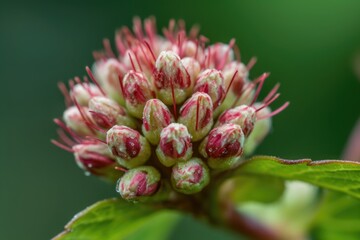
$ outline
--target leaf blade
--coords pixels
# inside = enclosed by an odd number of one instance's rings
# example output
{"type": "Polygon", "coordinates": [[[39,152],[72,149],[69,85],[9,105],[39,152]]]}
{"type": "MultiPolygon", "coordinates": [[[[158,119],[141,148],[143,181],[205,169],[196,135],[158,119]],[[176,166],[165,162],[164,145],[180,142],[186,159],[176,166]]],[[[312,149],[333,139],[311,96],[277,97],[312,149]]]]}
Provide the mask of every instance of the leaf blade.
{"type": "Polygon", "coordinates": [[[360,163],[358,162],[337,160],[331,160],[313,161],[309,159],[289,160],[268,156],[256,156],[242,163],[232,174],[234,176],[239,176],[246,174],[264,175],[282,178],[286,180],[299,180],[313,184],[325,188],[345,193],[354,197],[360,198],[360,163]]]}

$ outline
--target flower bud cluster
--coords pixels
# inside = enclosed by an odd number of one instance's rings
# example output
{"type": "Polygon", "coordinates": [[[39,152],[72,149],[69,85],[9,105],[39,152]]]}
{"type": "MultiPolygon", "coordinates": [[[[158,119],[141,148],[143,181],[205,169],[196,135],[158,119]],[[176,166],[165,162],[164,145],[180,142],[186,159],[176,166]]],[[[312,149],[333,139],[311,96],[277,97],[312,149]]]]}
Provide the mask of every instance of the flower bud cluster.
{"type": "Polygon", "coordinates": [[[271,117],[285,109],[288,102],[272,112],[269,107],[279,96],[277,84],[260,103],[258,97],[268,73],[250,81],[249,71],[256,61],[252,60],[246,65],[241,62],[233,39],[229,44],[217,43],[206,47],[206,38],[198,35],[195,28],[191,29],[187,35],[183,24],[176,24],[172,20],[168,29],[164,29],[165,38],[157,34],[154,18],[146,19],[143,27],[141,22],[137,17],[134,21],[134,32],[125,27],[116,33],[116,46],[118,53],[114,53],[107,41],[104,41],[104,51],[94,53],[95,63],[92,69],[86,68],[88,75],[92,82],[86,77],[82,80],[77,77],[69,81],[69,89],[63,84],[58,84],[64,96],[67,107],[63,115],[63,120],[55,119],[55,123],[60,126],[59,141],[52,140],[54,144],[74,154],[76,163],[85,171],[110,180],[119,179],[115,187],[123,199],[138,201],[169,198],[171,192],[182,194],[194,194],[203,191],[209,184],[214,173],[235,168],[243,161],[245,155],[251,154],[271,130],[271,117]]]}

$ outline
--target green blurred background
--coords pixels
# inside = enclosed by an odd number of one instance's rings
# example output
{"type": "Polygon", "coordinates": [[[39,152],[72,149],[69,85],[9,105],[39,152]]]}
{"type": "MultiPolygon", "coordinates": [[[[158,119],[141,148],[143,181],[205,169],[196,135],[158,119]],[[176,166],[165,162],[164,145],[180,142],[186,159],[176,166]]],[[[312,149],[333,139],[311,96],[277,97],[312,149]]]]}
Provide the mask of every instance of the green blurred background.
{"type": "MultiPolygon", "coordinates": [[[[99,2],[95,4],[87,2],[57,3],[29,3],[21,4],[14,1],[0,3],[0,96],[1,100],[0,125],[0,239],[48,239],[62,230],[64,224],[77,212],[95,201],[116,195],[113,186],[84,175],[76,166],[71,155],[51,145],[49,140],[56,137],[52,118],[60,116],[64,108],[62,97],[56,86],[57,81],[65,81],[76,75],[85,75],[84,66],[92,63],[92,50],[101,48],[103,37],[113,38],[114,30],[123,25],[131,25],[133,15],[144,17],[151,15],[157,16],[158,26],[164,26],[170,18],[182,18],[190,25],[198,22],[201,26],[201,32],[213,41],[227,41],[234,36],[246,62],[253,56],[258,56],[258,62],[251,73],[252,78],[266,71],[271,71],[271,76],[265,86],[265,92],[277,82],[281,82],[282,99],[273,105],[278,106],[287,99],[291,101],[291,107],[274,118],[274,130],[257,152],[292,159],[307,157],[315,159],[331,159],[340,157],[348,136],[359,115],[360,85],[353,72],[352,60],[360,47],[360,1],[238,1],[234,0],[206,1],[183,0],[179,1],[156,1],[138,0],[134,1],[99,2]]],[[[186,221],[176,229],[178,234],[191,225],[186,221]]],[[[189,240],[202,234],[200,230],[193,234],[186,233],[189,240]]],[[[221,233],[212,233],[212,239],[218,238],[221,233]]],[[[195,232],[193,226],[190,231],[195,232]]]]}

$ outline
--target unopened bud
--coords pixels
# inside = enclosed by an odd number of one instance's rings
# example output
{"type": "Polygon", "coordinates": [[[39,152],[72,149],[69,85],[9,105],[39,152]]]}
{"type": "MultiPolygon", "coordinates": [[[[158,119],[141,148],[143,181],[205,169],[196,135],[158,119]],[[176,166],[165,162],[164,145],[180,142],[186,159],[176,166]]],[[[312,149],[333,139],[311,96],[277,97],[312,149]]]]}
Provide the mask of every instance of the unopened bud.
{"type": "Polygon", "coordinates": [[[243,152],[244,143],[245,139],[243,132],[240,126],[235,124],[225,124],[213,129],[200,145],[199,150],[202,155],[206,158],[208,158],[208,163],[211,168],[218,169],[227,169],[232,167],[236,165],[240,159],[243,152]]]}
{"type": "Polygon", "coordinates": [[[185,100],[189,93],[189,89],[191,86],[191,80],[189,75],[181,61],[179,56],[175,52],[171,51],[162,51],[156,61],[155,67],[156,67],[154,74],[154,80],[155,86],[158,91],[158,98],[168,105],[172,105],[174,100],[177,105],[181,103],[185,100]]]}
{"type": "Polygon", "coordinates": [[[127,126],[131,128],[136,128],[136,124],[135,120],[128,116],[125,109],[114,101],[108,98],[104,97],[95,97],[90,100],[89,105],[89,110],[92,116],[92,118],[99,127],[106,129],[108,129],[115,125],[123,125],[127,126]]]}
{"type": "Polygon", "coordinates": [[[211,99],[209,95],[205,93],[197,92],[192,95],[183,105],[180,110],[180,116],[178,120],[179,123],[184,124],[187,128],[192,137],[192,141],[198,141],[205,137],[210,130],[213,124],[213,105],[211,99]]]}
{"type": "Polygon", "coordinates": [[[154,98],[156,94],[152,90],[151,84],[149,82],[142,73],[138,73],[131,70],[128,74],[126,74],[123,80],[123,88],[125,99],[126,107],[130,114],[140,119],[143,115],[143,110],[147,100],[154,98]]]}
{"type": "Polygon", "coordinates": [[[242,105],[237,107],[226,111],[220,116],[216,125],[217,126],[222,125],[227,123],[231,123],[239,125],[243,131],[243,132],[246,137],[249,136],[253,129],[256,121],[256,111],[254,107],[249,106],[245,105],[242,105]]]}
{"type": "Polygon", "coordinates": [[[215,109],[221,104],[225,96],[224,80],[220,70],[219,71],[215,69],[207,69],[199,75],[195,85],[194,92],[203,92],[208,94],[211,98],[212,100],[214,110],[215,109]]]}
{"type": "Polygon", "coordinates": [[[216,44],[209,46],[206,50],[207,54],[210,56],[209,63],[209,67],[219,69],[223,69],[224,65],[234,60],[234,53],[229,44],[220,43],[216,43],[216,44]]]}
{"type": "Polygon", "coordinates": [[[109,130],[108,130],[106,139],[109,147],[112,153],[116,158],[119,164],[124,166],[128,168],[133,168],[144,164],[149,158],[151,154],[150,146],[146,139],[137,131],[125,126],[120,126],[116,125],[109,130]]]}
{"type": "MultiPolygon", "coordinates": [[[[81,114],[77,107],[73,106],[65,110],[63,117],[64,121],[68,127],[74,131],[77,134],[81,136],[92,136],[94,135],[90,128],[86,123],[86,121],[81,114]]],[[[90,113],[86,107],[84,107],[83,110],[84,114],[90,119],[91,117],[90,113]]]]}
{"type": "Polygon", "coordinates": [[[201,68],[200,63],[196,60],[194,58],[188,57],[184,57],[186,58],[182,58],[181,61],[188,73],[190,77],[191,81],[190,92],[193,89],[197,78],[200,72],[201,68]]]}
{"type": "Polygon", "coordinates": [[[99,96],[103,96],[103,95],[100,90],[96,85],[89,83],[88,83],[84,82],[86,83],[81,83],[75,84],[73,88],[71,89],[70,94],[77,102],[79,104],[83,106],[88,106],[88,104],[91,98],[94,97],[99,96]]]}
{"type": "MultiPolygon", "coordinates": [[[[251,133],[247,138],[245,142],[244,151],[245,155],[251,155],[259,144],[260,144],[269,133],[271,129],[272,125],[272,122],[271,117],[262,118],[271,114],[271,110],[269,107],[265,107],[256,113],[256,116],[258,120],[256,121],[252,132],[251,133]]],[[[262,104],[257,103],[253,106],[256,108],[261,106],[262,104]]]]}
{"type": "Polygon", "coordinates": [[[118,179],[121,174],[121,172],[115,170],[114,168],[117,164],[114,157],[109,150],[107,145],[101,142],[85,142],[85,143],[74,145],[72,148],[74,152],[75,160],[78,166],[86,172],[102,177],[108,180],[114,181],[114,180],[118,179]]]}
{"type": "Polygon", "coordinates": [[[210,181],[210,177],[209,170],[205,163],[203,163],[201,159],[197,158],[193,158],[188,161],[184,162],[179,162],[174,165],[172,169],[171,182],[174,189],[179,192],[186,194],[193,194],[199,192],[208,185],[210,181]]]}
{"type": "Polygon", "coordinates": [[[155,194],[159,188],[161,175],[154,167],[148,166],[144,166],[129,170],[119,179],[116,188],[117,192],[119,192],[122,198],[126,200],[135,202],[139,201],[144,200],[155,194]]]}
{"type": "Polygon", "coordinates": [[[176,123],[172,123],[161,131],[160,142],[156,150],[156,153],[160,162],[165,166],[169,167],[180,161],[186,161],[191,158],[193,152],[192,149],[191,137],[187,129],[184,125],[176,123]]]}
{"type": "Polygon", "coordinates": [[[146,102],[143,112],[143,120],[142,131],[147,140],[154,145],[158,144],[160,140],[160,134],[163,128],[164,128],[174,121],[174,119],[171,113],[167,107],[164,103],[157,99],[151,99],[146,102]]]}
{"type": "Polygon", "coordinates": [[[114,100],[118,103],[124,106],[125,103],[120,83],[119,78],[122,79],[126,72],[126,68],[116,59],[108,59],[104,61],[100,61],[96,62],[94,69],[94,73],[99,83],[106,92],[110,98],[114,100]]]}

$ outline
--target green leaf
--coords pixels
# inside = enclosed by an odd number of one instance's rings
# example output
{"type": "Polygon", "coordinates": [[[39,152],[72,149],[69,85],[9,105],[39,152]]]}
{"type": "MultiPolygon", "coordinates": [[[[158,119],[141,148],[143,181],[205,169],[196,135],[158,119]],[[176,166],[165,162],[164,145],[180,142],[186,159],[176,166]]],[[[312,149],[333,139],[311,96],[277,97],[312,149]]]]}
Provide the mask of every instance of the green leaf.
{"type": "Polygon", "coordinates": [[[322,204],[314,221],[312,231],[314,239],[323,239],[330,240],[347,239],[345,240],[359,239],[360,233],[360,201],[352,197],[342,194],[335,192],[327,192],[323,200],[322,204]]]}
{"type": "Polygon", "coordinates": [[[121,199],[109,199],[98,202],[76,215],[65,227],[65,231],[58,235],[52,240],[94,240],[103,239],[110,240],[115,239],[138,240],[136,239],[147,240],[180,239],[195,240],[205,238],[209,240],[222,239],[226,240],[241,239],[247,239],[226,231],[224,229],[211,226],[195,219],[191,215],[185,214],[172,210],[158,208],[153,205],[138,204],[128,203],[121,199]]]}
{"type": "Polygon", "coordinates": [[[65,227],[65,231],[54,238],[57,240],[77,240],[106,239],[111,240],[126,239],[130,240],[135,239],[149,240],[154,239],[166,239],[174,226],[180,219],[182,215],[176,211],[170,210],[161,210],[157,209],[153,206],[142,204],[135,204],[126,202],[120,199],[109,199],[98,202],[76,215],[65,227]]]}
{"type": "Polygon", "coordinates": [[[229,194],[233,202],[257,202],[270,203],[275,201],[279,199],[282,195],[285,188],[284,182],[282,179],[274,177],[264,176],[245,175],[228,180],[230,181],[225,184],[229,184],[232,190],[229,194]]]}
{"type": "Polygon", "coordinates": [[[311,161],[310,159],[292,160],[286,160],[268,156],[256,156],[242,163],[231,175],[234,176],[242,176],[248,174],[263,175],[277,177],[289,180],[299,180],[313,184],[327,189],[334,190],[348,194],[357,198],[360,198],[360,162],[333,160],[311,161]]]}

